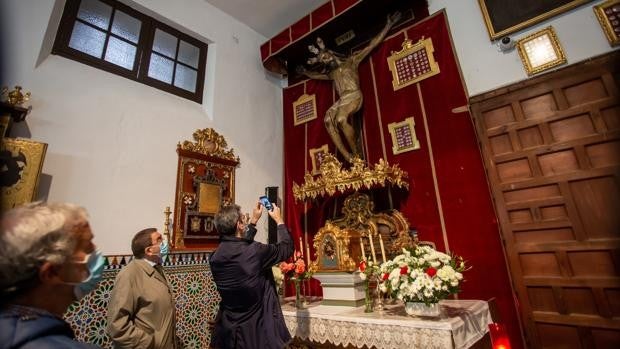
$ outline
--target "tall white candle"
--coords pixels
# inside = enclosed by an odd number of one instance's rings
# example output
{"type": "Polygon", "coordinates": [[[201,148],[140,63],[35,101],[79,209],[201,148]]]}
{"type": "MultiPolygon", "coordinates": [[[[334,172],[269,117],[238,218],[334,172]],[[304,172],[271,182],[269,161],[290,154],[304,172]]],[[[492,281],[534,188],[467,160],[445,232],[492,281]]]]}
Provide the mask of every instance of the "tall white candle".
{"type": "Polygon", "coordinates": [[[364,248],[363,239],[364,238],[360,237],[360,244],[361,248],[362,258],[364,260],[366,259],[365,252],[364,248]]]}
{"type": "Polygon", "coordinates": [[[382,256],[382,259],[385,264],[386,261],[386,257],[384,245],[381,234],[379,232],[379,239],[382,256]]]}
{"type": "Polygon", "coordinates": [[[371,251],[373,262],[374,263],[376,264],[376,257],[374,245],[371,234],[369,234],[369,239],[370,243],[371,251]]]}

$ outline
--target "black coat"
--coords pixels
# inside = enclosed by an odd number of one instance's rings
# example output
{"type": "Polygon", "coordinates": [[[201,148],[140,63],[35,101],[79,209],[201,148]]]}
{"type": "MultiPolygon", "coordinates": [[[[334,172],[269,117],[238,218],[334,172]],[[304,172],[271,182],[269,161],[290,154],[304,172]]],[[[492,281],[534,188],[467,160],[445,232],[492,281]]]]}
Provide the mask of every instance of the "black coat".
{"type": "Polygon", "coordinates": [[[216,324],[212,345],[216,348],[270,348],[279,349],[283,347],[290,341],[291,337],[285,324],[276,291],[271,269],[274,265],[291,257],[294,247],[292,240],[286,226],[282,224],[278,226],[278,242],[274,244],[264,244],[246,239],[222,235],[220,245],[210,258],[210,267],[219,292],[222,298],[216,324]]]}

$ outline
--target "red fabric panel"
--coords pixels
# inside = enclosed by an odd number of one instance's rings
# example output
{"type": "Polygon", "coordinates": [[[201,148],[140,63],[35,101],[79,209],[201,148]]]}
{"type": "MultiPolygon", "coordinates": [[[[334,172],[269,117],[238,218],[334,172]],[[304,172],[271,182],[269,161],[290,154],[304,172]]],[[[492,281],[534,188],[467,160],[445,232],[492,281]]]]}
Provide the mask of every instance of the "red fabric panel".
{"type": "MultiPolygon", "coordinates": [[[[361,112],[365,133],[364,141],[368,163],[374,164],[384,157],[391,164],[397,164],[409,174],[409,190],[392,189],[392,207],[402,212],[419,234],[420,239],[434,241],[439,250],[446,250],[441,224],[437,192],[441,203],[448,244],[452,252],[463,256],[473,268],[465,273],[465,281],[459,298],[487,300],[496,296],[499,311],[515,348],[523,348],[515,306],[497,223],[482,161],[470,115],[466,113],[453,114],[451,110],[467,104],[467,98],[452,48],[444,12],[440,13],[406,29],[408,37],[415,42],[423,36],[432,39],[435,51],[434,56],[440,67],[441,73],[420,82],[421,100],[416,83],[395,92],[392,87],[392,77],[386,58],[394,51],[399,51],[405,34],[398,35],[382,43],[360,67],[360,83],[364,98],[363,108],[361,112]],[[408,117],[414,117],[415,130],[421,149],[394,155],[387,124],[402,121],[408,117]],[[428,124],[426,130],[423,115],[423,106],[428,124]],[[435,167],[435,177],[431,164],[435,167]]],[[[297,240],[306,218],[309,236],[313,236],[327,220],[341,215],[339,208],[346,195],[309,201],[304,215],[304,204],[295,204],[291,188],[293,182],[303,183],[303,158],[309,149],[327,143],[331,153],[336,151],[324,127],[322,118],[326,110],[333,102],[331,84],[327,81],[309,81],[306,86],[307,93],[316,93],[319,118],[306,124],[308,129],[307,137],[302,126],[293,127],[292,104],[303,92],[303,85],[284,90],[285,176],[286,221],[297,230],[297,240]]],[[[370,191],[377,211],[390,208],[387,189],[370,191]]],[[[307,169],[312,167],[308,157],[307,169]]]]}
{"type": "Polygon", "coordinates": [[[270,54],[270,41],[268,41],[266,42],[260,46],[261,60],[264,61],[265,61],[270,54]]]}
{"type": "Polygon", "coordinates": [[[304,17],[300,20],[291,26],[291,32],[292,40],[293,42],[309,32],[310,32],[310,17],[309,15],[304,17]]]}
{"type": "Polygon", "coordinates": [[[333,0],[334,4],[335,11],[335,15],[336,15],[344,11],[359,2],[361,0],[333,0]]]}
{"type": "Polygon", "coordinates": [[[334,15],[331,1],[329,1],[312,12],[311,15],[312,20],[311,22],[313,30],[322,24],[330,20],[334,15]]]}
{"type": "Polygon", "coordinates": [[[271,39],[271,50],[272,54],[276,52],[287,45],[291,42],[290,37],[290,28],[288,28],[283,31],[275,36],[275,37],[271,39]]]}

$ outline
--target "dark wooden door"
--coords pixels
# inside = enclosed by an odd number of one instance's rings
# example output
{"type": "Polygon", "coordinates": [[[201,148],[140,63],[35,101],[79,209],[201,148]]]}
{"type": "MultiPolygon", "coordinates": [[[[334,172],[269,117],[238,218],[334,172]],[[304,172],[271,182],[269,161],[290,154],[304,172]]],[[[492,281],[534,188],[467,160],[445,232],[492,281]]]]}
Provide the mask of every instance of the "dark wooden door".
{"type": "Polygon", "coordinates": [[[620,348],[620,57],[617,52],[471,98],[470,103],[501,227],[505,250],[528,344],[533,348],[620,348]]]}

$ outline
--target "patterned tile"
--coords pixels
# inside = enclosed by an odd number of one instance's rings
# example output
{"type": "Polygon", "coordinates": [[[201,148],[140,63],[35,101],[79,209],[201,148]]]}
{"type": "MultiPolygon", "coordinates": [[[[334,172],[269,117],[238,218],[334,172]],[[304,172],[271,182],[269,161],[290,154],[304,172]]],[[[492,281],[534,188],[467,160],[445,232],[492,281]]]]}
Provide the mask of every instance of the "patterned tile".
{"type": "MultiPolygon", "coordinates": [[[[183,344],[183,348],[208,348],[211,340],[211,330],[209,322],[214,320],[219,306],[220,297],[208,266],[209,253],[183,253],[181,254],[171,254],[164,262],[167,277],[172,286],[176,299],[177,323],[177,334],[183,344]]],[[[104,348],[112,348],[112,342],[105,332],[105,328],[107,324],[107,308],[116,275],[134,257],[130,256],[106,256],[107,262],[104,278],[97,289],[80,301],[71,305],[65,315],[65,319],[69,322],[75,333],[78,340],[98,345],[104,348]]]]}

